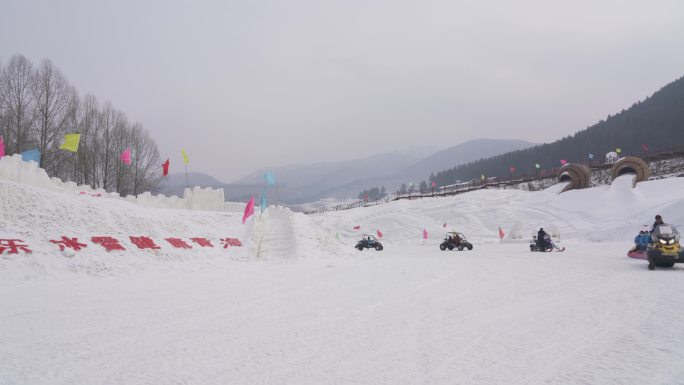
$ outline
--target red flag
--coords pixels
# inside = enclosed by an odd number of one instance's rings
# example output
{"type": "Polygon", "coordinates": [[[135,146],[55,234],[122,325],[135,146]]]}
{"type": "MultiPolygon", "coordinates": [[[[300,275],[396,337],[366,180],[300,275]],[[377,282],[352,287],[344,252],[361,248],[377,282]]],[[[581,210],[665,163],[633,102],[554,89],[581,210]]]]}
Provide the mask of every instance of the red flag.
{"type": "Polygon", "coordinates": [[[423,239],[426,240],[428,239],[428,233],[426,229],[424,229],[423,232],[423,239]]]}
{"type": "Polygon", "coordinates": [[[515,173],[516,170],[514,166],[510,166],[509,170],[511,174],[512,173],[515,173]]]}
{"type": "Polygon", "coordinates": [[[500,226],[499,228],[499,238],[502,239],[506,236],[505,235],[502,229],[501,228],[500,226]]]}
{"type": "Polygon", "coordinates": [[[0,136],[0,158],[2,158],[5,154],[5,148],[4,143],[3,136],[0,136]]]}
{"type": "Polygon", "coordinates": [[[252,196],[249,201],[248,201],[243,215],[242,222],[244,224],[248,218],[254,214],[254,205],[255,201],[254,200],[254,196],[252,196]]]}
{"type": "Polygon", "coordinates": [[[168,158],[162,165],[163,171],[163,176],[167,176],[169,171],[169,168],[170,162],[168,158]]]}
{"type": "Polygon", "coordinates": [[[436,187],[436,182],[433,181],[431,184],[433,188],[436,187]]]}
{"type": "Polygon", "coordinates": [[[381,230],[377,230],[377,234],[378,238],[382,238],[383,234],[379,231],[381,230]]]}
{"type": "Polygon", "coordinates": [[[642,147],[643,151],[648,151],[649,149],[648,145],[644,144],[642,144],[642,147]]]}
{"type": "Polygon", "coordinates": [[[353,229],[355,230],[359,230],[360,229],[360,225],[356,225],[358,226],[354,226],[353,229]]]}
{"type": "Polygon", "coordinates": [[[364,197],[364,200],[367,202],[369,199],[369,197],[367,193],[364,197]]]}
{"type": "Polygon", "coordinates": [[[568,161],[563,159],[560,160],[561,165],[564,165],[568,163],[568,161]]]}

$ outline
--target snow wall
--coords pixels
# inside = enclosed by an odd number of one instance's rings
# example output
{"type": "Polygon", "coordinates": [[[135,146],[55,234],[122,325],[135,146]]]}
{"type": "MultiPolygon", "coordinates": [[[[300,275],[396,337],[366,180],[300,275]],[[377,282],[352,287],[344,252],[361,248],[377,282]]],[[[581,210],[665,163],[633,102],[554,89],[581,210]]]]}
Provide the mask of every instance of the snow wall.
{"type": "Polygon", "coordinates": [[[71,191],[75,193],[123,200],[139,204],[145,207],[156,208],[238,212],[244,209],[244,203],[224,202],[224,189],[202,188],[197,186],[185,189],[183,197],[159,195],[152,195],[149,191],[136,196],[120,197],[118,193],[108,192],[102,189],[94,189],[87,185],[78,185],[73,182],[65,182],[58,178],[50,178],[44,169],[40,168],[36,162],[24,162],[19,154],[0,158],[0,178],[5,180],[24,185],[48,189],[56,191],[71,191]]]}

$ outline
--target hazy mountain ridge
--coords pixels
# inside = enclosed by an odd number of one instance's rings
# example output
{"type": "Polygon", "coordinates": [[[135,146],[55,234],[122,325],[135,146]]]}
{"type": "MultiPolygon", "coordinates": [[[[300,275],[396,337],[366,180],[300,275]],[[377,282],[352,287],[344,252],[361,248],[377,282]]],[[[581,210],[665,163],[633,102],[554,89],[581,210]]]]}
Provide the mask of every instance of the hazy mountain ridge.
{"type": "MultiPolygon", "coordinates": [[[[355,197],[361,190],[373,186],[384,186],[389,191],[394,191],[403,183],[426,181],[431,173],[441,169],[446,165],[454,165],[479,159],[515,149],[528,147],[535,144],[517,140],[480,139],[459,144],[425,156],[425,149],[414,151],[396,151],[348,161],[293,165],[260,170],[252,173],[234,183],[224,183],[206,174],[195,172],[188,173],[189,186],[219,187],[223,188],[227,200],[246,200],[250,195],[260,193],[264,185],[263,175],[267,170],[275,173],[278,184],[276,190],[271,189],[268,200],[283,203],[304,203],[326,198],[346,198],[355,197]]],[[[160,192],[182,196],[186,183],[184,173],[170,174],[163,183],[160,192]]]]}
{"type": "Polygon", "coordinates": [[[535,164],[540,164],[541,168],[559,168],[561,159],[571,162],[587,162],[590,153],[595,160],[602,159],[606,153],[620,148],[623,155],[633,154],[640,155],[660,151],[684,151],[684,76],[666,85],[644,100],[635,102],[632,106],[617,113],[585,129],[550,143],[538,145],[532,148],[515,151],[443,170],[437,173],[433,179],[439,185],[447,185],[458,179],[462,180],[477,179],[481,175],[507,177],[511,166],[515,167],[517,176],[522,173],[531,174],[535,172],[535,164]]]}

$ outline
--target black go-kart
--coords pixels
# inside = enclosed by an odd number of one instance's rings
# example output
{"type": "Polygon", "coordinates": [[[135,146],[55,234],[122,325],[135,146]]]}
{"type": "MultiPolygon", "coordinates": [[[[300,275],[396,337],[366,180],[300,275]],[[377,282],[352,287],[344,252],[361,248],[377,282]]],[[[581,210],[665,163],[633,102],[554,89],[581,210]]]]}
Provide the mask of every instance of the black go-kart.
{"type": "Polygon", "coordinates": [[[543,242],[538,242],[536,234],[535,236],[534,234],[530,243],[530,251],[535,252],[549,252],[553,251],[562,252],[565,250],[565,247],[559,247],[552,241],[551,237],[547,234],[544,238],[543,242]]]}
{"type": "Polygon", "coordinates": [[[384,250],[382,244],[378,241],[376,237],[371,235],[363,235],[361,239],[356,244],[355,248],[361,251],[365,249],[374,249],[378,251],[384,250]]]}
{"type": "Polygon", "coordinates": [[[445,249],[452,250],[455,248],[460,251],[464,249],[472,250],[473,246],[467,239],[465,235],[459,232],[448,232],[445,237],[444,241],[439,245],[441,251],[447,250],[445,249]]]}

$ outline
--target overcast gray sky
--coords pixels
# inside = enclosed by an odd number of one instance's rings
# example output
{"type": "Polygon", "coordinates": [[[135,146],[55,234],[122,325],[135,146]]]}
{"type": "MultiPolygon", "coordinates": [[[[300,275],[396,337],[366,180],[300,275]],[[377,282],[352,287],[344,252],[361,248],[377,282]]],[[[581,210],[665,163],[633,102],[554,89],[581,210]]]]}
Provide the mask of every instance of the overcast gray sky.
{"type": "Polygon", "coordinates": [[[59,1],[1,0],[0,5],[0,59],[4,63],[17,52],[37,63],[45,57],[53,61],[82,95],[88,92],[124,111],[132,121],[140,121],[157,140],[162,158],[170,157],[179,172],[181,147],[190,155],[190,169],[204,171],[228,181],[270,165],[350,159],[418,145],[429,145],[444,148],[469,139],[484,137],[550,141],[580,130],[642,99],[684,74],[684,0],[558,1],[354,0],[222,1],[59,1]]]}

